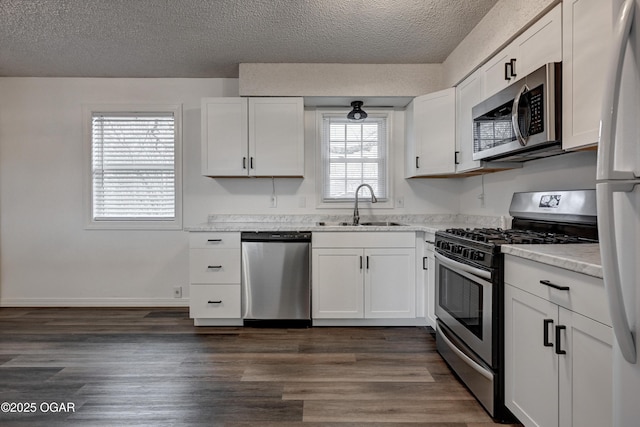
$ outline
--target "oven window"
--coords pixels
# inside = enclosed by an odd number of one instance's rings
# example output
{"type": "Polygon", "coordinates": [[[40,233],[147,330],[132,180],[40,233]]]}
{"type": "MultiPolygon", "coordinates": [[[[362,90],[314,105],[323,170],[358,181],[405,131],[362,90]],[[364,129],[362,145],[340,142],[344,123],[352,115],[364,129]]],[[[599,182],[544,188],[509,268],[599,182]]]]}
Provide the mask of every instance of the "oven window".
{"type": "Polygon", "coordinates": [[[444,266],[440,265],[439,272],[439,306],[460,322],[463,326],[480,339],[482,339],[482,329],[483,309],[482,305],[483,297],[483,286],[449,269],[444,266]]]}

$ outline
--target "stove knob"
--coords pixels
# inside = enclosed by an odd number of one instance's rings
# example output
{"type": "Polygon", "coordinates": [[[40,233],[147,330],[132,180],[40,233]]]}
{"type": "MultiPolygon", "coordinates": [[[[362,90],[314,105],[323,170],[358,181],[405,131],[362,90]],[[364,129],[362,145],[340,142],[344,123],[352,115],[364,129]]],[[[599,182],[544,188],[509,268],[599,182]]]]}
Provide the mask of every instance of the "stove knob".
{"type": "Polygon", "coordinates": [[[474,250],[470,249],[468,255],[468,259],[472,260],[475,259],[476,259],[477,252],[474,250]]]}

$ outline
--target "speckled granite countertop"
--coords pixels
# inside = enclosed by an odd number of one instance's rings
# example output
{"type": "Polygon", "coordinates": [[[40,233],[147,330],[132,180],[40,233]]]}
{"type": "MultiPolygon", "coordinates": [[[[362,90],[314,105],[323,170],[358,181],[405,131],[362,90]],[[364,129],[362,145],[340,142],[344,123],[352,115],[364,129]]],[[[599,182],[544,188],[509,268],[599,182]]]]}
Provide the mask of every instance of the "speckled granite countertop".
{"type": "Polygon", "coordinates": [[[435,214],[431,215],[409,215],[365,216],[361,217],[360,222],[378,222],[382,221],[399,223],[403,225],[365,226],[340,225],[341,222],[351,223],[351,216],[341,215],[210,215],[207,223],[184,227],[184,231],[211,231],[226,232],[249,231],[310,231],[314,232],[351,231],[361,232],[368,231],[413,231],[434,232],[438,230],[449,228],[499,227],[508,228],[510,224],[510,218],[502,217],[476,216],[453,214],[435,214]],[[319,225],[322,221],[326,225],[319,225]]]}
{"type": "Polygon", "coordinates": [[[572,271],[600,278],[603,278],[601,264],[599,244],[548,244],[544,245],[536,244],[529,244],[527,245],[502,245],[500,250],[504,253],[520,257],[572,271]]]}

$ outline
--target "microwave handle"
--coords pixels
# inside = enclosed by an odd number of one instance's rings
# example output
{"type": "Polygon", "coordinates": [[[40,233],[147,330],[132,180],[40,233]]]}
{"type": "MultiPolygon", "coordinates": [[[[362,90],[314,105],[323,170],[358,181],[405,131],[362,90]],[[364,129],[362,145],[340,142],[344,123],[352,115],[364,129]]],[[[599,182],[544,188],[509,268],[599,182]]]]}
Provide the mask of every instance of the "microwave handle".
{"type": "Polygon", "coordinates": [[[512,110],[512,126],[517,138],[517,139],[521,146],[526,146],[527,140],[523,136],[519,127],[519,112],[518,114],[520,98],[526,92],[530,90],[525,83],[520,90],[514,100],[512,110]]]}

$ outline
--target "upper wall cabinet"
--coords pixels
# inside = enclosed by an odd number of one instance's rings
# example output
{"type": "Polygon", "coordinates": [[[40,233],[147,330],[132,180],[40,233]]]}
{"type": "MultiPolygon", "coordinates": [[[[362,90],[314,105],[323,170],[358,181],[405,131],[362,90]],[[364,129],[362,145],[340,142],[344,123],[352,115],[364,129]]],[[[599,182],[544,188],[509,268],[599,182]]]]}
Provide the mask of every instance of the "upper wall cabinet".
{"type": "Polygon", "coordinates": [[[562,13],[561,4],[557,6],[537,21],[504,49],[497,54],[483,66],[484,96],[487,97],[492,95],[532,72],[546,63],[562,61],[562,13]]]}
{"type": "Polygon", "coordinates": [[[455,172],[455,87],[444,90],[417,97],[407,106],[405,119],[406,131],[406,145],[405,178],[451,174],[455,172]]]}
{"type": "Polygon", "coordinates": [[[492,95],[549,62],[557,62],[562,60],[562,24],[561,19],[562,15],[561,4],[557,6],[526,30],[511,43],[463,81],[456,86],[456,174],[473,174],[490,172],[522,166],[516,163],[473,161],[473,125],[472,108],[483,100],[492,95]]]}
{"type": "Polygon", "coordinates": [[[613,9],[613,0],[564,0],[563,5],[563,128],[562,142],[564,150],[583,148],[596,145],[599,137],[600,112],[612,37],[613,9]]]}
{"type": "Polygon", "coordinates": [[[276,98],[202,98],[202,174],[206,176],[223,177],[261,176],[265,177],[278,176],[302,177],[304,173],[304,111],[303,98],[292,97],[276,98]]]}
{"type": "Polygon", "coordinates": [[[473,161],[473,125],[472,108],[483,100],[483,89],[482,70],[477,70],[456,87],[456,172],[465,172],[482,168],[482,162],[477,160],[473,161]]]}

